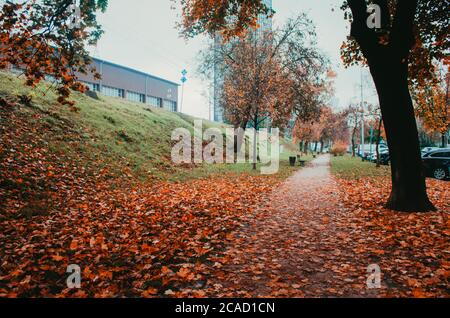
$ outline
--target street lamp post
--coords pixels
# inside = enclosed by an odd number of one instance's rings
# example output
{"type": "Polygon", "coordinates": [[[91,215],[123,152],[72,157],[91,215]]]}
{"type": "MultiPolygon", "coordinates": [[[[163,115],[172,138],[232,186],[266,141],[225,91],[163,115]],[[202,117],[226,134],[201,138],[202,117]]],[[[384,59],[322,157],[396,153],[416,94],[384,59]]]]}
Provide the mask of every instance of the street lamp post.
{"type": "MultiPolygon", "coordinates": [[[[445,110],[445,114],[448,119],[448,115],[449,101],[449,89],[450,73],[447,72],[446,77],[446,95],[445,110]]],[[[447,146],[448,142],[448,136],[449,132],[447,130],[447,132],[443,134],[442,146],[445,147],[447,146]]]]}
{"type": "Polygon", "coordinates": [[[364,158],[365,152],[365,140],[364,136],[365,136],[364,128],[365,123],[364,122],[364,100],[363,81],[363,72],[361,68],[361,140],[362,148],[361,153],[363,162],[366,159],[364,158]]]}
{"type": "Polygon", "coordinates": [[[183,69],[181,73],[182,75],[181,81],[182,83],[182,88],[181,99],[180,110],[180,114],[182,111],[183,104],[184,98],[184,86],[187,81],[187,76],[186,78],[187,73],[188,73],[186,69],[183,69]]]}

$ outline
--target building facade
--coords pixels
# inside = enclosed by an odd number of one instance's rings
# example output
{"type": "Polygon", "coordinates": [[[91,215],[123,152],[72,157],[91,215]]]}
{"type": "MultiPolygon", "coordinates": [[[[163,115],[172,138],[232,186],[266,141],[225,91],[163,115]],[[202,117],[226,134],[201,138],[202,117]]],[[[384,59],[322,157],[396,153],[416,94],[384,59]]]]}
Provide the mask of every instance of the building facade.
{"type": "MultiPolygon", "coordinates": [[[[225,122],[224,113],[224,108],[221,102],[221,95],[223,91],[224,79],[224,73],[225,67],[224,63],[217,62],[218,58],[215,58],[216,63],[214,65],[213,92],[213,120],[217,122],[225,122]]],[[[266,31],[272,30],[273,23],[272,22],[272,17],[262,14],[258,16],[258,25],[260,26],[256,31],[257,36],[266,31]]],[[[214,48],[215,52],[219,52],[218,47],[224,45],[220,36],[216,35],[214,39],[214,48]]],[[[263,0],[263,3],[270,9],[272,9],[272,0],[263,0]]]]}
{"type": "Polygon", "coordinates": [[[174,112],[178,112],[178,92],[179,84],[139,71],[123,66],[99,59],[93,58],[92,65],[101,76],[101,79],[96,79],[93,74],[77,74],[78,79],[83,83],[91,90],[107,96],[126,99],[133,102],[142,103],[161,108],[174,112]]]}

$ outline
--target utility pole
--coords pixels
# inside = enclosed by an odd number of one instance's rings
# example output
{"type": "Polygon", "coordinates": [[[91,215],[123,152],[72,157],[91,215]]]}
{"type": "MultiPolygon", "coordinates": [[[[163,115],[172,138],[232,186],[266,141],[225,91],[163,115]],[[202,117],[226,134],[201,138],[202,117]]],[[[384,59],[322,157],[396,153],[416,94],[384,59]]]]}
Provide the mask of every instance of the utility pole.
{"type": "Polygon", "coordinates": [[[365,146],[365,140],[364,135],[365,137],[364,126],[364,103],[363,84],[363,70],[361,67],[361,116],[361,141],[362,147],[361,154],[364,161],[365,157],[364,159],[365,146]]]}
{"type": "MultiPolygon", "coordinates": [[[[448,116],[448,83],[450,79],[450,73],[447,72],[445,75],[445,83],[446,87],[445,100],[445,113],[446,119],[448,116]]],[[[442,134],[442,145],[441,143],[442,148],[443,148],[447,147],[448,141],[448,129],[446,132],[442,134]]]]}
{"type": "MultiPolygon", "coordinates": [[[[449,89],[450,73],[447,72],[446,75],[446,102],[445,109],[446,113],[445,114],[447,119],[448,117],[449,99],[449,89]]],[[[448,142],[448,130],[443,135],[442,146],[445,147],[447,146],[448,142]]]]}

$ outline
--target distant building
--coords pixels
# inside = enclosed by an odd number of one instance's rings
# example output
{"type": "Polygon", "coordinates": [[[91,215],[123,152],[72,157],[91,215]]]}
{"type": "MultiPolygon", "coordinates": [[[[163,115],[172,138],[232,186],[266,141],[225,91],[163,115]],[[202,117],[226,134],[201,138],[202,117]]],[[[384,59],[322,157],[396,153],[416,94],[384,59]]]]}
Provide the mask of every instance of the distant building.
{"type": "MultiPolygon", "coordinates": [[[[146,104],[165,109],[169,111],[176,112],[179,110],[178,105],[178,90],[179,84],[133,69],[96,58],[92,58],[92,62],[91,67],[94,67],[97,73],[101,75],[101,79],[95,79],[94,74],[90,73],[86,74],[76,73],[78,80],[87,86],[89,90],[99,93],[106,96],[121,98],[131,101],[146,104]]],[[[22,73],[21,67],[12,66],[11,71],[15,73],[22,73]]],[[[55,81],[51,76],[46,76],[46,80],[51,81],[55,81]]]]}
{"type": "Polygon", "coordinates": [[[144,103],[155,107],[159,107],[174,112],[178,112],[178,90],[179,84],[136,70],[99,59],[93,58],[92,65],[101,76],[99,80],[95,79],[93,74],[77,74],[78,79],[83,83],[91,90],[107,96],[122,98],[135,102],[144,103]]]}
{"type": "MultiPolygon", "coordinates": [[[[214,68],[214,82],[213,113],[213,117],[214,121],[219,122],[224,122],[224,108],[221,104],[221,95],[223,91],[224,79],[224,70],[225,68],[223,63],[215,63],[214,68]]],[[[258,16],[258,23],[260,28],[256,30],[256,34],[259,35],[263,32],[272,30],[272,18],[266,15],[262,14],[258,16]]],[[[220,51],[216,48],[224,45],[220,36],[216,35],[214,40],[215,52],[220,51]]],[[[263,3],[270,9],[272,9],[272,0],[263,0],[263,3]]]]}

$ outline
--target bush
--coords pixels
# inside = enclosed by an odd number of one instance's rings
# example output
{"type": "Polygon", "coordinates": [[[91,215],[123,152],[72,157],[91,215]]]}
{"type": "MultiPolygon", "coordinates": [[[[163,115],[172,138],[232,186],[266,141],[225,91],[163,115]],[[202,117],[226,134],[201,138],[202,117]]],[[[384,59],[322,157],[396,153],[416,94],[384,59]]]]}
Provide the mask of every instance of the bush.
{"type": "Polygon", "coordinates": [[[337,143],[331,148],[330,153],[333,154],[335,156],[342,156],[346,153],[347,149],[347,145],[343,143],[337,143]]]}

